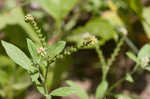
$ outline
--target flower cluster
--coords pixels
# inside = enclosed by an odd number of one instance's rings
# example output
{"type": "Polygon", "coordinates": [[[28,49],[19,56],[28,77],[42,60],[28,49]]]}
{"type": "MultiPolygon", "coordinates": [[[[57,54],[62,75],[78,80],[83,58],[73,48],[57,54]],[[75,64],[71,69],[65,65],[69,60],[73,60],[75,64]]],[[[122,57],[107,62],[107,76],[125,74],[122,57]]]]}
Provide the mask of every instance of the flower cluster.
{"type": "Polygon", "coordinates": [[[45,48],[41,47],[37,49],[37,51],[41,56],[45,56],[47,54],[45,48]]]}
{"type": "Polygon", "coordinates": [[[34,17],[31,15],[29,14],[25,16],[25,22],[34,21],[34,17]]]}
{"type": "Polygon", "coordinates": [[[45,37],[44,36],[42,32],[40,26],[39,28],[38,24],[35,19],[32,15],[28,14],[29,15],[25,16],[25,22],[29,23],[29,25],[30,23],[33,28],[39,39],[42,46],[45,47],[46,45],[45,37]]]}
{"type": "Polygon", "coordinates": [[[91,36],[88,32],[83,35],[84,43],[84,44],[89,45],[87,44],[92,44],[92,45],[97,43],[98,41],[96,37],[92,35],[91,36]]]}
{"type": "Polygon", "coordinates": [[[142,57],[141,64],[143,67],[147,66],[150,61],[148,57],[144,57],[143,59],[142,57]]]}

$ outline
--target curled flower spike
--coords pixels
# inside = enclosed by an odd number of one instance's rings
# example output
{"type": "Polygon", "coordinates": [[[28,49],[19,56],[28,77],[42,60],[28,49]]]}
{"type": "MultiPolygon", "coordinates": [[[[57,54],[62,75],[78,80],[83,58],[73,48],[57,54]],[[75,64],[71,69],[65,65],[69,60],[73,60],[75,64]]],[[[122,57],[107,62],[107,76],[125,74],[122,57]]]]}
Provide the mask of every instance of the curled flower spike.
{"type": "Polygon", "coordinates": [[[41,29],[38,25],[38,24],[35,19],[34,16],[33,16],[29,14],[25,16],[25,22],[29,23],[33,28],[35,32],[39,38],[40,39],[40,43],[41,43],[44,48],[46,45],[45,37],[43,35],[41,31],[41,29]]]}
{"type": "Polygon", "coordinates": [[[41,47],[37,49],[37,51],[41,56],[45,56],[47,54],[45,48],[41,47]]]}
{"type": "Polygon", "coordinates": [[[25,22],[34,21],[34,17],[31,15],[29,14],[25,16],[25,22]]]}
{"type": "Polygon", "coordinates": [[[150,61],[148,57],[144,57],[143,59],[142,57],[141,64],[143,67],[144,67],[148,65],[149,61],[150,61]]]}
{"type": "Polygon", "coordinates": [[[84,34],[83,37],[85,41],[84,40],[84,44],[88,45],[89,44],[96,44],[98,41],[96,37],[92,35],[91,36],[88,32],[84,34]]]}
{"type": "Polygon", "coordinates": [[[94,44],[98,42],[97,38],[95,36],[91,36],[90,38],[91,44],[94,44]]]}

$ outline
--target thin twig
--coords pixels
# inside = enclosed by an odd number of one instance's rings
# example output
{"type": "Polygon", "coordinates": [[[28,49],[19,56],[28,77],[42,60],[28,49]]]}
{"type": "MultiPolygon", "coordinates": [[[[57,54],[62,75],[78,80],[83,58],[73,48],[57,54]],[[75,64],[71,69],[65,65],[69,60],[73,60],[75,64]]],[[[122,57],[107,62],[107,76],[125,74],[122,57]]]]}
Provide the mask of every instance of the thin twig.
{"type": "Polygon", "coordinates": [[[102,69],[102,74],[103,72],[102,77],[102,79],[105,80],[106,78],[106,74],[107,76],[106,71],[106,63],[105,58],[103,54],[102,50],[100,50],[98,43],[96,46],[96,51],[98,55],[99,59],[101,63],[102,69]]]}

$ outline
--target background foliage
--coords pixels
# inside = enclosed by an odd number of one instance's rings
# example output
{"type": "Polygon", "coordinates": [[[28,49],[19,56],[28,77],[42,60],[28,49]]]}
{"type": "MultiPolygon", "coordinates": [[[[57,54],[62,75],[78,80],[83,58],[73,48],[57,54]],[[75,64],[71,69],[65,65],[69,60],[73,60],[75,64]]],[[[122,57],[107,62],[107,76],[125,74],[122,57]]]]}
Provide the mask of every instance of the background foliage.
{"type": "MultiPolygon", "coordinates": [[[[126,72],[130,71],[134,66],[135,63],[139,63],[139,60],[146,56],[149,58],[150,54],[149,53],[150,48],[148,44],[141,48],[144,44],[149,43],[150,35],[150,0],[0,0],[0,40],[8,41],[14,44],[24,51],[28,56],[22,57],[22,60],[26,60],[26,63],[21,62],[20,64],[28,65],[26,64],[31,62],[25,57],[29,57],[29,53],[27,49],[26,38],[29,38],[34,41],[37,45],[40,41],[31,25],[26,23],[24,20],[25,15],[29,13],[35,16],[49,45],[51,45],[60,40],[67,41],[66,46],[76,45],[80,45],[86,32],[96,36],[98,38],[98,42],[102,49],[104,53],[105,58],[108,59],[116,46],[117,42],[119,42],[120,36],[123,28],[128,32],[127,37],[129,37],[125,39],[125,43],[120,52],[111,70],[108,75],[110,85],[124,76],[126,72]],[[131,60],[125,54],[128,50],[132,53],[127,53],[131,60]],[[138,50],[142,48],[140,51],[138,50]]],[[[94,48],[90,47],[91,48],[84,48],[80,50],[72,55],[59,60],[49,69],[50,71],[48,75],[48,82],[49,90],[53,89],[63,84],[62,80],[63,81],[67,79],[75,81],[83,82],[88,79],[92,87],[87,90],[91,98],[94,92],[96,86],[100,81],[102,79],[100,70],[101,68],[98,58],[94,48]]],[[[0,97],[3,99],[26,99],[31,90],[34,90],[33,86],[30,79],[24,69],[22,69],[9,58],[4,52],[4,48],[0,44],[0,97]]],[[[144,96],[146,93],[145,89],[149,86],[148,80],[143,81],[143,83],[137,83],[138,79],[146,78],[148,74],[146,70],[142,76],[138,76],[143,72],[140,71],[134,75],[135,79],[132,79],[132,77],[128,76],[128,82],[126,82],[121,85],[118,85],[118,88],[113,91],[118,94],[114,96],[117,97],[122,96],[127,97],[124,99],[138,99],[137,97],[142,97],[139,99],[149,99],[144,96]],[[135,88],[138,86],[146,86],[142,88],[135,88]],[[134,85],[130,82],[135,82],[134,85]],[[119,93],[123,93],[123,95],[119,93]]],[[[72,87],[76,86],[76,94],[82,99],[87,99],[87,94],[77,85],[73,82],[69,81],[66,83],[71,87],[66,87],[66,90],[71,90],[72,87]],[[82,97],[81,92],[83,95],[82,97]]],[[[16,53],[11,53],[10,45],[8,44],[9,53],[17,55],[24,54],[20,52],[16,53]]],[[[54,92],[53,91],[53,96],[61,96],[54,92]]],[[[57,50],[54,45],[50,50],[57,50]]],[[[53,51],[48,54],[53,55],[53,51]]],[[[17,57],[12,57],[15,61],[17,57]]],[[[112,99],[111,94],[108,98],[112,99]]],[[[67,95],[69,93],[62,93],[67,95]]],[[[149,72],[150,69],[146,68],[149,72]]],[[[55,91],[62,90],[59,89],[55,91]]]]}

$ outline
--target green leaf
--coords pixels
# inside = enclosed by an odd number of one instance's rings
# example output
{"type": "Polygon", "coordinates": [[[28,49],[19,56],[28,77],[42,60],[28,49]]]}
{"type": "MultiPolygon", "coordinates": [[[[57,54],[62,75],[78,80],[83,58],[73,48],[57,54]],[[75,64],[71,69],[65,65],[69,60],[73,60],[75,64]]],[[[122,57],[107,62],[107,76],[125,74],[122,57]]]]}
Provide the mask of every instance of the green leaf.
{"type": "Polygon", "coordinates": [[[76,4],[77,0],[36,0],[37,3],[49,14],[56,20],[60,20],[65,18],[74,6],[76,4]]]}
{"type": "Polygon", "coordinates": [[[94,10],[91,12],[97,12],[98,14],[98,12],[101,6],[102,7],[104,3],[102,0],[89,0],[90,5],[91,3],[91,8],[94,10]]]}
{"type": "Polygon", "coordinates": [[[55,57],[57,55],[62,52],[65,47],[66,42],[64,41],[58,41],[58,42],[52,45],[48,46],[47,52],[48,56],[50,56],[51,59],[55,57]]]}
{"type": "Polygon", "coordinates": [[[137,14],[141,15],[142,14],[142,10],[143,6],[142,5],[141,0],[129,0],[130,7],[133,9],[133,12],[134,10],[137,14]]]}
{"type": "Polygon", "coordinates": [[[28,51],[29,49],[30,54],[33,59],[34,62],[37,63],[38,63],[39,59],[39,57],[36,46],[32,41],[33,40],[27,39],[28,51]]]}
{"type": "Polygon", "coordinates": [[[133,55],[135,54],[131,52],[127,52],[126,55],[131,59],[137,63],[139,63],[139,61],[135,55],[133,55]]]}
{"type": "Polygon", "coordinates": [[[31,79],[34,84],[36,88],[41,94],[45,95],[45,92],[43,87],[38,79],[40,75],[39,72],[35,72],[31,73],[31,71],[29,74],[31,78],[31,79]]]}
{"type": "Polygon", "coordinates": [[[46,95],[46,99],[52,99],[52,96],[50,95],[46,95]]]}
{"type": "Polygon", "coordinates": [[[134,80],[131,75],[132,74],[127,73],[126,76],[126,80],[130,82],[131,83],[135,82],[134,81],[134,80]]]}
{"type": "Polygon", "coordinates": [[[108,82],[106,81],[102,81],[98,86],[96,90],[96,99],[103,99],[105,95],[108,88],[108,82]]]}
{"type": "Polygon", "coordinates": [[[150,44],[145,44],[147,45],[143,45],[145,46],[141,48],[138,54],[138,59],[140,59],[140,60],[145,57],[146,57],[150,58],[150,44]]]}
{"type": "Polygon", "coordinates": [[[118,27],[124,27],[124,24],[120,17],[118,16],[116,12],[112,11],[108,11],[104,13],[103,12],[102,18],[103,18],[107,20],[114,26],[117,28],[118,27]]]}
{"type": "Polygon", "coordinates": [[[55,96],[68,96],[74,93],[74,89],[70,87],[61,87],[63,88],[59,88],[52,91],[50,95],[55,96]]]}
{"type": "Polygon", "coordinates": [[[150,17],[149,19],[150,13],[150,7],[148,7],[146,8],[143,9],[142,17],[145,19],[141,20],[144,27],[144,29],[148,37],[150,38],[150,17]]]}
{"type": "Polygon", "coordinates": [[[150,66],[146,66],[144,69],[150,72],[150,66]]]}
{"type": "Polygon", "coordinates": [[[25,54],[25,53],[20,50],[20,49],[13,45],[7,42],[3,41],[2,40],[2,44],[5,49],[5,50],[8,55],[12,60],[23,68],[27,70],[29,70],[29,66],[31,66],[32,62],[30,60],[25,54]]]}
{"type": "Polygon", "coordinates": [[[70,41],[74,42],[79,43],[82,41],[83,41],[84,37],[83,39],[85,33],[87,33],[87,32],[93,35],[100,37],[102,39],[99,41],[105,41],[109,40],[113,38],[116,38],[117,34],[113,26],[113,25],[110,24],[107,20],[97,17],[95,18],[94,18],[87,22],[88,23],[84,26],[77,27],[77,29],[73,30],[73,33],[67,37],[67,40],[70,41]]]}
{"type": "Polygon", "coordinates": [[[24,29],[31,39],[39,43],[39,41],[38,37],[32,28],[29,24],[24,22],[24,16],[25,16],[21,7],[16,7],[12,9],[8,12],[5,13],[1,13],[0,16],[0,22],[1,22],[0,26],[0,30],[7,26],[8,25],[14,25],[18,24],[19,25],[24,29]]]}
{"type": "Polygon", "coordinates": [[[37,90],[42,94],[45,95],[45,92],[43,86],[36,86],[37,90]]]}
{"type": "Polygon", "coordinates": [[[88,94],[79,86],[75,83],[71,81],[67,81],[67,84],[70,85],[71,88],[74,89],[74,93],[80,97],[80,99],[89,99],[88,94]]]}
{"type": "Polygon", "coordinates": [[[39,73],[38,71],[37,73],[31,74],[30,73],[31,80],[37,84],[39,84],[39,83],[38,79],[40,74],[39,73]]]}
{"type": "Polygon", "coordinates": [[[40,83],[38,80],[38,79],[40,75],[37,69],[36,71],[34,67],[33,69],[35,70],[31,71],[28,71],[28,75],[30,76],[30,80],[36,84],[39,85],[40,83]]]}

